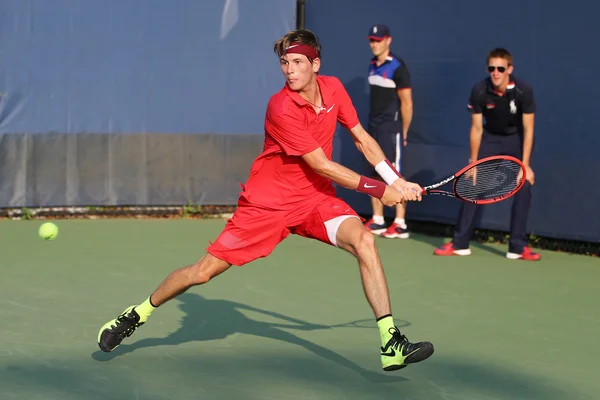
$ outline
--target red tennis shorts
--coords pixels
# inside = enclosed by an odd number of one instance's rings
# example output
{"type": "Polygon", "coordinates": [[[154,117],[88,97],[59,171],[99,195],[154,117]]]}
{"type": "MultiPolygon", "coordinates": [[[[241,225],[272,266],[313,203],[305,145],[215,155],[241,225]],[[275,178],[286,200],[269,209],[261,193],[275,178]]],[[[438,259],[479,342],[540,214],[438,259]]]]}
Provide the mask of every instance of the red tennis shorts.
{"type": "Polygon", "coordinates": [[[239,199],[236,211],[214,243],[206,249],[212,255],[233,265],[241,266],[254,260],[268,256],[282,240],[291,233],[318,240],[336,247],[336,234],[339,227],[344,220],[351,217],[360,218],[357,214],[347,203],[336,197],[319,193],[307,202],[303,202],[298,208],[288,211],[279,211],[263,208],[249,203],[243,196],[239,199]]]}

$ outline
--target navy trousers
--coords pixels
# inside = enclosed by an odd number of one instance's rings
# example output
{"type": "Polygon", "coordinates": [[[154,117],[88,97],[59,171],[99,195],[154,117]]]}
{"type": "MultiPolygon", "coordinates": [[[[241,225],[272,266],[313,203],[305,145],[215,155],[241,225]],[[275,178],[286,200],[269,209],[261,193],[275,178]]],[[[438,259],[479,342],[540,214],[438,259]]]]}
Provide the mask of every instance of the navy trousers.
{"type": "MultiPolygon", "coordinates": [[[[527,222],[531,199],[531,186],[528,181],[523,186],[512,198],[509,251],[515,253],[521,253],[527,245],[526,230],[527,222]]],[[[484,132],[479,150],[478,159],[494,155],[509,155],[522,160],[522,145],[523,141],[522,136],[517,134],[509,136],[505,136],[495,135],[484,132]]],[[[464,249],[468,248],[474,229],[474,225],[478,210],[480,206],[473,204],[462,203],[457,224],[456,224],[452,243],[455,249],[464,249]]]]}

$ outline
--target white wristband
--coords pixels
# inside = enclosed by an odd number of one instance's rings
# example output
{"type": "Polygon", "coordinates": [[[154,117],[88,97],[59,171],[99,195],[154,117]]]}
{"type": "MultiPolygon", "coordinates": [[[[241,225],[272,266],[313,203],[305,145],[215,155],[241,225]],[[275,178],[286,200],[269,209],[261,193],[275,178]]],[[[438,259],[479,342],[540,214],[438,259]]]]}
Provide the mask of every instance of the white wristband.
{"type": "Polygon", "coordinates": [[[388,163],[387,160],[383,160],[375,166],[375,170],[388,185],[390,185],[398,179],[400,178],[399,173],[392,168],[388,163]]]}

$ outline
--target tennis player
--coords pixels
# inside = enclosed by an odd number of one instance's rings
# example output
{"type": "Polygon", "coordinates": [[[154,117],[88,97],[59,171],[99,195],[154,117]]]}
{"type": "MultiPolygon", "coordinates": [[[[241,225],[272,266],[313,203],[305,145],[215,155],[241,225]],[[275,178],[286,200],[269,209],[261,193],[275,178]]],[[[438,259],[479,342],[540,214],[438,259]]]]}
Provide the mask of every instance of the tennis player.
{"type": "Polygon", "coordinates": [[[106,323],[99,331],[98,344],[103,351],[110,352],[147,320],[156,308],[193,286],[206,283],[234,265],[241,266],[270,254],[277,245],[291,233],[320,241],[347,251],[357,257],[365,295],[373,311],[380,332],[382,368],[389,372],[429,358],[435,350],[430,342],[410,343],[394,324],[385,276],[372,234],[367,231],[357,213],[341,199],[337,198],[333,183],[380,199],[387,207],[403,202],[421,200],[419,185],[405,181],[386,158],[377,143],[362,127],[346,90],[337,78],[319,75],[321,46],[316,35],[308,30],[296,30],[288,33],[275,43],[274,50],[278,56],[286,82],[281,90],[270,98],[266,111],[264,149],[252,165],[248,181],[242,187],[236,211],[214,243],[210,244],[205,255],[197,263],[173,271],[142,304],[129,307],[115,319],[106,323]],[[331,160],[334,132],[338,121],[350,132],[358,148],[386,182],[361,176],[331,160]]]}

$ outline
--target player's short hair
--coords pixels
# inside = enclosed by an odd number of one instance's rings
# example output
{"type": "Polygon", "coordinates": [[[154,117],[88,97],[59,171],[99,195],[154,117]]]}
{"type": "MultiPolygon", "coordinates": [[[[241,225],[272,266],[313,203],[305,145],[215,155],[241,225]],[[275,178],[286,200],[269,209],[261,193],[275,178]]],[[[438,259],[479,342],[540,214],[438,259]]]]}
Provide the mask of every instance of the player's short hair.
{"type": "MultiPolygon", "coordinates": [[[[302,29],[298,29],[289,32],[275,42],[273,49],[276,54],[280,58],[286,54],[286,49],[293,43],[298,43],[310,46],[315,50],[319,59],[321,56],[321,45],[318,36],[310,30],[302,29]]],[[[312,60],[309,56],[309,59],[312,63],[312,60]]]]}
{"type": "Polygon", "coordinates": [[[505,59],[509,67],[513,64],[513,58],[509,51],[507,49],[503,48],[494,48],[488,53],[486,62],[489,63],[490,59],[494,58],[498,58],[505,59]]]}

